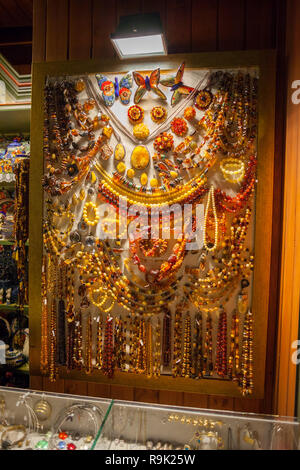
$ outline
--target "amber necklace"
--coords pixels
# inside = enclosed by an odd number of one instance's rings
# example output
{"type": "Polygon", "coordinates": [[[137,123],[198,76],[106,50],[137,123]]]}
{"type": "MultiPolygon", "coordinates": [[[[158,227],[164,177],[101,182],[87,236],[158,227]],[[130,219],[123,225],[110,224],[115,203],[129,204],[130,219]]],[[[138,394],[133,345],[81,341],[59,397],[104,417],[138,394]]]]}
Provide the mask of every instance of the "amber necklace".
{"type": "Polygon", "coordinates": [[[195,316],[194,323],[194,336],[192,352],[192,373],[195,378],[202,378],[203,370],[203,350],[202,343],[203,339],[202,330],[203,327],[202,322],[202,313],[198,312],[195,316]]]}
{"type": "Polygon", "coordinates": [[[203,376],[208,376],[212,375],[213,371],[213,364],[212,353],[213,349],[212,344],[212,327],[213,329],[211,313],[209,312],[208,312],[206,320],[205,342],[204,344],[203,365],[203,376]]]}
{"type": "Polygon", "coordinates": [[[183,306],[184,305],[180,304],[176,307],[174,323],[173,344],[173,362],[172,373],[173,377],[181,376],[182,364],[182,324],[183,306]]]}
{"type": "Polygon", "coordinates": [[[231,380],[238,380],[240,371],[239,368],[239,317],[237,311],[234,311],[231,322],[230,343],[230,352],[228,360],[228,375],[231,380]]]}
{"type": "Polygon", "coordinates": [[[138,330],[137,355],[137,372],[140,373],[144,373],[146,369],[146,323],[144,319],[140,317],[139,322],[138,330]]]}
{"type": "Polygon", "coordinates": [[[48,282],[47,269],[47,264],[49,265],[51,259],[47,262],[49,256],[43,256],[42,273],[42,305],[41,328],[41,353],[40,366],[42,374],[48,375],[49,371],[48,343],[49,338],[48,337],[48,310],[47,287],[48,282]]]}
{"type": "Polygon", "coordinates": [[[208,194],[207,205],[205,211],[204,221],[203,238],[203,245],[205,249],[209,252],[215,251],[217,247],[218,241],[218,218],[217,216],[214,195],[214,188],[212,185],[211,187],[208,194]],[[214,242],[212,246],[211,245],[207,243],[207,222],[209,210],[209,209],[210,204],[211,205],[213,213],[215,223],[214,238],[214,242]]]}
{"type": "Polygon", "coordinates": [[[151,319],[148,319],[146,325],[146,373],[148,378],[151,378],[153,375],[153,331],[151,321],[151,319]]]}
{"type": "Polygon", "coordinates": [[[99,314],[98,318],[97,319],[97,338],[96,357],[96,367],[97,369],[101,369],[103,364],[103,319],[102,314],[99,314]]]}
{"type": "Polygon", "coordinates": [[[55,382],[57,376],[56,355],[56,349],[57,345],[56,340],[56,303],[54,299],[53,298],[51,306],[50,325],[50,351],[49,374],[49,378],[51,382],[55,382]]]}
{"type": "Polygon", "coordinates": [[[106,318],[105,325],[104,342],[103,361],[103,365],[102,369],[104,374],[108,376],[108,378],[112,378],[114,373],[115,364],[114,357],[113,332],[113,316],[112,318],[109,313],[106,318]]]}
{"type": "Polygon", "coordinates": [[[123,321],[121,317],[116,317],[115,320],[115,324],[114,345],[114,351],[116,367],[120,370],[124,370],[125,356],[124,345],[126,340],[124,337],[124,328],[123,321]]]}
{"type": "Polygon", "coordinates": [[[219,320],[217,337],[216,358],[215,368],[216,372],[220,377],[224,378],[227,374],[227,316],[226,312],[223,308],[219,315],[219,320]]]}
{"type": "Polygon", "coordinates": [[[154,377],[157,378],[161,375],[161,321],[159,317],[158,316],[156,320],[155,333],[155,343],[154,364],[154,377]]]}
{"type": "Polygon", "coordinates": [[[85,370],[86,374],[91,374],[93,370],[92,357],[92,319],[90,313],[86,321],[86,326],[85,347],[85,370]]]}
{"type": "Polygon", "coordinates": [[[184,335],[183,350],[182,367],[181,376],[185,378],[189,378],[190,377],[191,369],[191,352],[192,354],[191,345],[191,320],[190,315],[191,314],[187,313],[185,318],[184,325],[184,335]]]}

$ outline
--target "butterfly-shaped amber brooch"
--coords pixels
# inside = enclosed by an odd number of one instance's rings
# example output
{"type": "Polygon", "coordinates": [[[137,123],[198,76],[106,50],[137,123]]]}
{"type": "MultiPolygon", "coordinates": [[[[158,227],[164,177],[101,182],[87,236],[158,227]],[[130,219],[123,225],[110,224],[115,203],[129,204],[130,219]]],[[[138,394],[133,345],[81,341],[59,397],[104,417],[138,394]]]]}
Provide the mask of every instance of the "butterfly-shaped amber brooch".
{"type": "Polygon", "coordinates": [[[134,100],[134,104],[138,104],[145,94],[147,92],[153,92],[162,99],[166,100],[167,98],[163,92],[158,88],[158,84],[160,79],[160,69],[158,68],[151,72],[150,77],[148,75],[145,77],[141,75],[141,74],[137,72],[133,72],[133,76],[136,83],[138,87],[135,93],[134,100]]]}
{"type": "Polygon", "coordinates": [[[173,94],[171,100],[171,105],[174,106],[180,101],[181,97],[185,96],[191,93],[194,89],[194,88],[184,85],[182,80],[183,80],[184,69],[185,67],[185,63],[183,62],[179,67],[175,76],[164,78],[166,79],[159,80],[161,84],[167,87],[170,87],[173,92],[173,94]]]}
{"type": "Polygon", "coordinates": [[[120,83],[117,77],[115,77],[114,83],[102,74],[97,74],[96,77],[99,87],[102,92],[102,97],[104,101],[105,105],[110,107],[114,104],[115,100],[119,98],[124,105],[128,105],[130,101],[131,94],[131,90],[133,82],[131,72],[123,77],[120,81],[120,83]]]}

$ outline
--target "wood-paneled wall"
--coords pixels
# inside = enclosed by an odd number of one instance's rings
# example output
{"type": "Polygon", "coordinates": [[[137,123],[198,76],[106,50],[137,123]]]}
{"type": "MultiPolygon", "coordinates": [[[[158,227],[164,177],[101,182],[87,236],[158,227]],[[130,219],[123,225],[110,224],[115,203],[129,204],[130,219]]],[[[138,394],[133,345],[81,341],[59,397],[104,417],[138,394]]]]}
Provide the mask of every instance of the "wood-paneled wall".
{"type": "MultiPolygon", "coordinates": [[[[150,0],[108,0],[34,0],[33,23],[33,62],[90,59],[104,57],[114,57],[115,54],[109,40],[109,34],[114,31],[120,15],[156,11],[160,13],[167,40],[169,53],[201,52],[205,51],[259,49],[277,48],[279,52],[279,64],[283,61],[280,55],[283,49],[285,25],[285,0],[150,0]]],[[[277,220],[273,227],[272,262],[272,277],[271,281],[273,292],[270,296],[269,320],[270,328],[267,347],[268,351],[265,386],[265,400],[241,399],[185,393],[158,391],[60,379],[57,383],[51,384],[48,379],[35,376],[31,377],[31,388],[69,393],[116,398],[159,403],[241,411],[270,413],[274,411],[274,402],[277,312],[279,284],[281,227],[277,220]]],[[[281,180],[283,161],[283,147],[284,121],[282,117],[284,102],[282,93],[278,93],[277,106],[276,139],[276,177],[281,180]]],[[[280,220],[281,189],[279,184],[273,200],[280,220]]],[[[284,84],[284,74],[278,70],[278,91],[284,84]]]]}
{"type": "Polygon", "coordinates": [[[265,412],[262,400],[237,398],[208,395],[200,395],[196,393],[191,393],[170,391],[154,390],[141,388],[116,385],[111,385],[94,382],[71,380],[58,379],[55,383],[51,383],[48,378],[40,376],[30,376],[30,388],[34,390],[43,390],[52,392],[73,394],[87,396],[118,399],[141,402],[165,404],[169,405],[228,410],[246,412],[260,413],[265,412]]]}
{"type": "Polygon", "coordinates": [[[155,11],[160,13],[167,40],[169,53],[179,53],[224,50],[263,49],[276,48],[278,36],[278,20],[281,16],[280,9],[283,0],[150,0],[64,0],[34,0],[34,9],[33,16],[34,26],[33,62],[95,58],[100,57],[114,57],[114,52],[109,39],[109,34],[115,30],[118,20],[121,15],[155,11]]]}

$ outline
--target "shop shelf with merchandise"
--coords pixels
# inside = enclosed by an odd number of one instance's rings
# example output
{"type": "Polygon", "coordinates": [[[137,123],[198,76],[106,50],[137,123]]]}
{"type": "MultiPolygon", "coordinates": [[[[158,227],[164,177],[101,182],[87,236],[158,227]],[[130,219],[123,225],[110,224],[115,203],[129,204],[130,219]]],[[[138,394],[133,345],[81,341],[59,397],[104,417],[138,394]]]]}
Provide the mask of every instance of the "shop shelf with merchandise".
{"type": "MultiPolygon", "coordinates": [[[[4,246],[12,246],[16,243],[15,242],[14,240],[0,240],[0,247],[1,245],[4,246]]],[[[29,242],[28,240],[25,244],[25,246],[29,246],[29,242]]]]}

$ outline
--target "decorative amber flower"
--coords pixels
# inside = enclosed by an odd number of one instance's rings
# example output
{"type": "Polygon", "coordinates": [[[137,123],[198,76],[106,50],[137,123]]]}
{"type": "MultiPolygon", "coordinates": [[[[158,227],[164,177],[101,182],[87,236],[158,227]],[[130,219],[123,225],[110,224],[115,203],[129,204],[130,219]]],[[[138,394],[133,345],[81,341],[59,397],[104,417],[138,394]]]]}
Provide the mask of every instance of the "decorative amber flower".
{"type": "Polygon", "coordinates": [[[188,127],[186,121],[182,118],[174,118],[171,123],[171,128],[172,132],[178,136],[182,137],[183,136],[187,133],[188,127]]]}
{"type": "Polygon", "coordinates": [[[159,123],[165,121],[167,117],[167,109],[161,106],[155,106],[151,111],[151,117],[154,122],[159,123]]]}
{"type": "Polygon", "coordinates": [[[137,139],[141,140],[145,140],[149,135],[149,129],[145,124],[141,123],[142,124],[136,124],[133,129],[133,134],[137,139]]]}
{"type": "Polygon", "coordinates": [[[75,88],[78,93],[82,92],[85,88],[85,84],[83,80],[82,79],[78,79],[80,80],[77,80],[75,84],[75,88]]]}
{"type": "Polygon", "coordinates": [[[144,111],[141,107],[137,105],[132,105],[128,110],[128,117],[131,123],[136,124],[142,122],[144,118],[144,111]]]}
{"type": "Polygon", "coordinates": [[[208,90],[201,90],[196,97],[195,102],[195,106],[200,110],[206,110],[210,105],[212,101],[213,97],[212,93],[208,90]]]}
{"type": "Polygon", "coordinates": [[[163,132],[156,138],[153,145],[154,145],[154,149],[159,152],[163,152],[163,151],[167,152],[171,150],[173,148],[174,142],[173,136],[171,134],[164,132],[163,132]]]}
{"type": "Polygon", "coordinates": [[[196,113],[195,109],[191,106],[190,106],[186,108],[184,112],[184,118],[189,121],[195,118],[196,113]]]}

